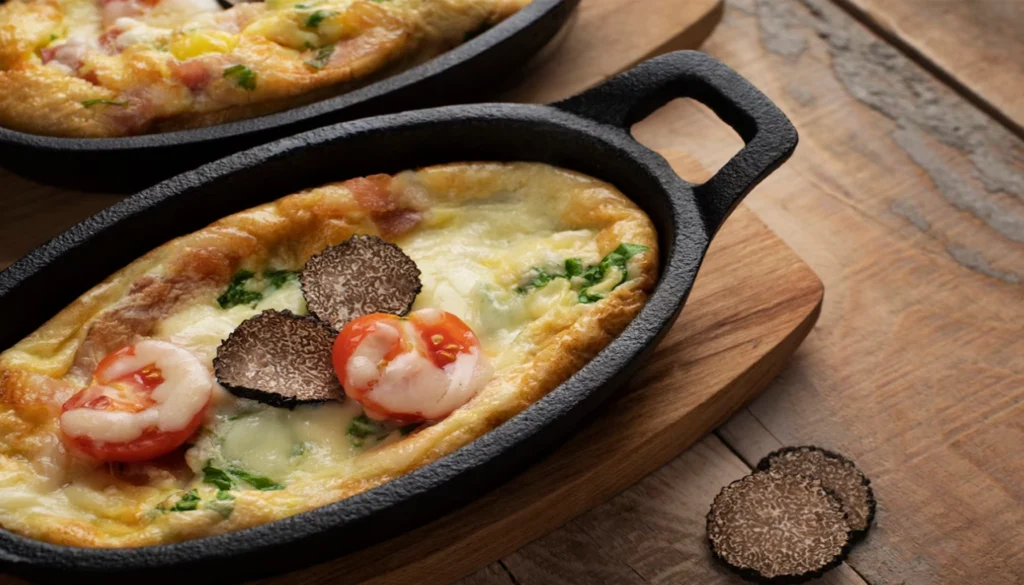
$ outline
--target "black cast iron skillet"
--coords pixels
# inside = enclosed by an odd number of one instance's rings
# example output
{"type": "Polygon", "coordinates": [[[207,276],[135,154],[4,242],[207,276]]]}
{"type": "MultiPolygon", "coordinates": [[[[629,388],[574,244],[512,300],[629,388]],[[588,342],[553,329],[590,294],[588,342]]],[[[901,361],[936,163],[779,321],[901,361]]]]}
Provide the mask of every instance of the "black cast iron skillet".
{"type": "Polygon", "coordinates": [[[580,0],[534,0],[531,4],[479,36],[421,65],[342,95],[266,116],[197,129],[122,138],[86,139],[49,137],[24,133],[0,127],[0,165],[15,173],[43,183],[78,190],[125,193],[135,192],[181,172],[235,152],[303,131],[356,118],[479,99],[485,92],[501,85],[505,77],[546,44],[565,23],[580,0]]]}
{"type": "Polygon", "coordinates": [[[372,173],[391,173],[424,165],[466,160],[537,161],[574,169],[611,182],[644,209],[658,229],[662,268],[659,282],[645,307],[619,338],[561,386],[508,422],[447,457],[376,488],[323,508],[250,529],[176,544],[130,549],[89,549],[55,546],[0,530],[0,569],[38,580],[63,583],[103,578],[103,583],[232,582],[313,564],[369,545],[436,518],[503,481],[567,437],[587,413],[627,380],[674,322],[689,292],[712,236],[740,200],[793,152],[798,136],[786,117],[762,94],[725,65],[697,52],[677,52],[653,59],[589,91],[552,106],[499,104],[452,106],[360,120],[311,131],[243,152],[178,176],[123,201],[76,226],[0,273],[0,348],[12,345],[98,281],[165,241],[200,228],[221,217],[311,186],[372,173]],[[746,146],[709,181],[698,186],[678,178],[663,158],[632,139],[630,126],[675,97],[691,97],[709,106],[744,139],[746,146]]]}

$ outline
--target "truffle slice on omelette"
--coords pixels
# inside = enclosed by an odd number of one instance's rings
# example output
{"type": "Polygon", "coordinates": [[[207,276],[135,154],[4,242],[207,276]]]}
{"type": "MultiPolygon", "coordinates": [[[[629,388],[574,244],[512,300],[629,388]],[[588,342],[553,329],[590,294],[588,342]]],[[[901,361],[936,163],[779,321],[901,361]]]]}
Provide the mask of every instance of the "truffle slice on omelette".
{"type": "Polygon", "coordinates": [[[118,137],[204,126],[263,115],[328,97],[425,61],[457,45],[515,13],[530,0],[272,0],[242,3],[224,11],[216,0],[11,0],[0,5],[0,125],[25,132],[63,137],[118,137]]]}
{"type": "Polygon", "coordinates": [[[612,341],[642,308],[658,277],[657,235],[647,215],[611,185],[574,172],[534,163],[461,163],[348,180],[305,191],[233,215],[156,248],[97,285],[19,343],[0,354],[0,526],[36,539],[76,546],[130,547],[168,543],[254,526],[341,500],[443,457],[499,425],[558,386],[612,341]]]}

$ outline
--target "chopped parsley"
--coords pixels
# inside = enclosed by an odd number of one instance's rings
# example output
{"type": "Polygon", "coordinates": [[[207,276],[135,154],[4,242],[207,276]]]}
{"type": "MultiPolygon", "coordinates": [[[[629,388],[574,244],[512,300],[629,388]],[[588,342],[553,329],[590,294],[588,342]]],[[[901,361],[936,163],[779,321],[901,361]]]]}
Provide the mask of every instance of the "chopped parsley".
{"type": "Polygon", "coordinates": [[[248,91],[253,91],[256,87],[257,74],[253,70],[246,66],[241,64],[226,68],[223,72],[223,78],[228,79],[233,79],[239,86],[248,91]]]}
{"type": "MultiPolygon", "coordinates": [[[[213,466],[209,461],[203,470],[203,481],[216,487],[223,492],[234,488],[240,484],[246,484],[255,489],[262,491],[271,491],[284,489],[284,486],[268,478],[234,467],[230,467],[226,469],[221,469],[213,466]]],[[[220,497],[217,499],[226,499],[220,497]]]]}
{"type": "Polygon", "coordinates": [[[578,299],[580,303],[592,303],[604,298],[606,293],[591,291],[592,287],[604,281],[613,270],[618,270],[621,275],[621,279],[610,288],[613,289],[625,282],[628,277],[627,263],[630,258],[649,249],[645,246],[636,244],[622,243],[597,264],[585,267],[580,258],[565,259],[563,273],[552,273],[540,268],[532,268],[527,275],[524,283],[516,287],[516,292],[523,294],[543,287],[558,278],[567,278],[574,287],[578,287],[578,299]]]}
{"type": "Polygon", "coordinates": [[[274,270],[272,271],[266,272],[262,275],[268,282],[269,286],[276,289],[284,286],[287,282],[297,280],[299,272],[290,270],[274,270]]]}
{"type": "Polygon", "coordinates": [[[248,305],[254,307],[264,298],[264,294],[282,287],[289,282],[297,280],[298,272],[289,270],[276,270],[266,271],[259,277],[252,271],[240,269],[233,277],[226,290],[217,300],[221,308],[226,309],[239,305],[248,305]],[[252,290],[257,287],[261,290],[252,290]]]}
{"type": "Polygon", "coordinates": [[[335,51],[335,45],[327,45],[320,48],[316,53],[315,57],[311,60],[306,62],[306,64],[314,69],[319,70],[326,66],[326,65],[335,51]]]}
{"type": "Polygon", "coordinates": [[[88,100],[85,100],[80,103],[87,108],[99,105],[122,106],[127,106],[129,102],[125,101],[118,101],[106,99],[92,99],[88,100]]]}
{"type": "Polygon", "coordinates": [[[192,489],[182,495],[176,503],[168,509],[168,511],[177,512],[196,510],[201,500],[196,490],[192,489]]]}
{"type": "Polygon", "coordinates": [[[308,28],[316,28],[326,19],[337,15],[339,13],[335,11],[317,10],[308,16],[305,22],[305,26],[308,28]]]}
{"type": "Polygon", "coordinates": [[[233,277],[227,289],[217,300],[222,309],[227,309],[239,305],[250,305],[254,306],[263,298],[263,294],[259,292],[249,290],[244,287],[255,275],[252,271],[241,269],[233,277]]]}
{"type": "Polygon", "coordinates": [[[348,435],[357,439],[364,439],[371,436],[378,436],[387,434],[387,428],[382,424],[369,418],[365,414],[361,414],[352,420],[347,432],[348,435]]]}

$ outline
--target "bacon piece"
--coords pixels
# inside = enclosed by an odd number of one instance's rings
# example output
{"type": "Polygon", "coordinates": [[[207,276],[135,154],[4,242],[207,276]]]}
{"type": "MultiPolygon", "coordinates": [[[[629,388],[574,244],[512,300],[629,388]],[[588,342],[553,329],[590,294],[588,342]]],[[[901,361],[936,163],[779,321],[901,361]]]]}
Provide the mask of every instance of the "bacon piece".
{"type": "Polygon", "coordinates": [[[382,213],[395,210],[398,206],[398,202],[390,190],[391,176],[384,174],[377,174],[362,178],[351,179],[342,183],[353,195],[360,207],[371,213],[382,213]]]}
{"type": "Polygon", "coordinates": [[[204,63],[195,60],[192,60],[181,63],[173,64],[173,73],[176,79],[177,79],[194,93],[198,93],[207,87],[213,77],[209,69],[204,63]]]}
{"type": "Polygon", "coordinates": [[[397,209],[380,214],[372,214],[372,218],[380,231],[381,235],[384,239],[391,240],[396,238],[406,233],[415,227],[422,218],[422,212],[411,209],[397,209]]]}
{"type": "Polygon", "coordinates": [[[82,67],[82,61],[88,46],[80,40],[70,40],[62,44],[40,49],[40,55],[44,64],[55,62],[65,66],[73,72],[77,72],[82,67]]]}
{"type": "Polygon", "coordinates": [[[377,174],[362,178],[355,178],[342,183],[353,195],[360,207],[370,213],[372,219],[385,239],[393,239],[411,230],[422,219],[422,213],[404,205],[398,194],[392,191],[391,187],[392,177],[385,174],[377,174]]]}

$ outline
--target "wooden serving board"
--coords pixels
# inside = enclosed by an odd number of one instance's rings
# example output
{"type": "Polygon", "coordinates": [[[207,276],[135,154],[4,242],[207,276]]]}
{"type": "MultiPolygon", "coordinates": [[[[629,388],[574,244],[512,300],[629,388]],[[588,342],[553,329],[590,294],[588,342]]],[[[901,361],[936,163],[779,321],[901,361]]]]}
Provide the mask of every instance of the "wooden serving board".
{"type": "Polygon", "coordinates": [[[602,407],[598,415],[565,445],[508,483],[457,512],[400,537],[339,560],[259,582],[263,585],[302,584],[415,585],[449,583],[510,553],[608,499],[655,470],[708,433],[759,392],[777,374],[816,322],[823,296],[823,286],[815,274],[747,208],[740,207],[717,235],[680,319],[630,386],[602,407]]]}

